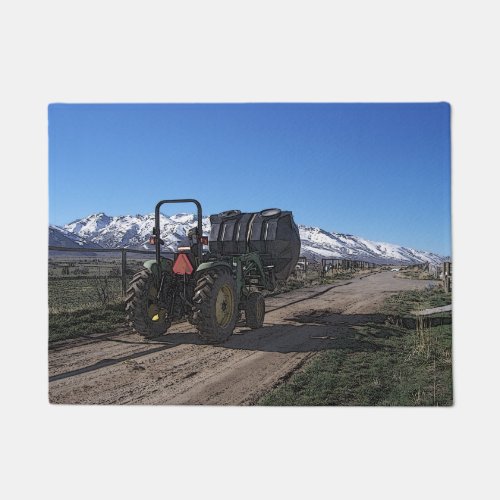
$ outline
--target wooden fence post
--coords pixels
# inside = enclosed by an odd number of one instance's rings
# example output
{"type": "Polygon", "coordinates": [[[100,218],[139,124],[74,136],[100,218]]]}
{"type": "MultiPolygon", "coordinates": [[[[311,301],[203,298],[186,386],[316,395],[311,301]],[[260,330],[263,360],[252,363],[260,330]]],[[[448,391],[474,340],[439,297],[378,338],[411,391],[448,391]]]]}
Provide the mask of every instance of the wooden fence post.
{"type": "Polygon", "coordinates": [[[451,263],[447,262],[446,262],[444,263],[443,264],[443,273],[444,287],[444,291],[447,293],[451,291],[451,263]]]}
{"type": "Polygon", "coordinates": [[[121,269],[122,293],[122,296],[125,297],[127,288],[127,281],[126,266],[127,264],[126,249],[122,249],[121,252],[122,256],[121,269]]]}

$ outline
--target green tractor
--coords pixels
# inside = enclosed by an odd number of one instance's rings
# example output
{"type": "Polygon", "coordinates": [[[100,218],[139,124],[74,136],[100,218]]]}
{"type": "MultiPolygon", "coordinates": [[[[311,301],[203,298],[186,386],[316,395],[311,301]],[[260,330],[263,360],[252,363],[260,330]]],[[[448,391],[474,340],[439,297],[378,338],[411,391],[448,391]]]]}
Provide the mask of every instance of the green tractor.
{"type": "Polygon", "coordinates": [[[300,236],[291,212],[270,209],[255,213],[242,213],[237,209],[210,216],[211,227],[210,238],[202,235],[202,208],[200,203],[193,199],[178,200],[162,200],[155,206],[155,225],[150,243],[155,245],[156,259],[145,262],[143,269],[134,275],[127,292],[126,309],[129,325],[138,333],[147,338],[154,338],[166,333],[173,321],[188,319],[196,328],[201,338],[210,343],[219,343],[224,341],[232,334],[236,324],[243,315],[247,328],[256,329],[263,325],[265,313],[263,290],[274,290],[278,281],[285,280],[295,268],[300,252],[300,236]],[[160,208],[164,203],[189,203],[197,205],[197,225],[188,231],[189,246],[179,247],[172,260],[161,255],[161,246],[164,242],[161,237],[160,208]]]}

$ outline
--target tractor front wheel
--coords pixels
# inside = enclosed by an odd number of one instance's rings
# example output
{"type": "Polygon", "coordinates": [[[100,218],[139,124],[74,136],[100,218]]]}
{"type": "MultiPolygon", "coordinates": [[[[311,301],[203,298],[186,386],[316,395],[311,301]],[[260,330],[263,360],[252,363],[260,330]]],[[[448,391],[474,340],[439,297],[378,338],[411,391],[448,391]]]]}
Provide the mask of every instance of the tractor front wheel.
{"type": "Polygon", "coordinates": [[[254,329],[260,328],[263,326],[265,313],[265,302],[264,298],[262,294],[258,292],[251,292],[249,295],[245,305],[245,310],[246,324],[249,328],[254,329]]]}
{"type": "Polygon", "coordinates": [[[220,267],[206,271],[198,278],[193,299],[194,306],[192,320],[198,331],[201,338],[210,343],[219,343],[228,339],[233,332],[238,316],[238,300],[235,281],[229,269],[220,267]]]}
{"type": "Polygon", "coordinates": [[[127,320],[129,324],[137,333],[146,338],[154,338],[162,335],[167,331],[171,324],[166,309],[159,304],[157,296],[158,290],[155,277],[149,269],[144,269],[135,274],[127,291],[126,304],[126,308],[127,320]]]}

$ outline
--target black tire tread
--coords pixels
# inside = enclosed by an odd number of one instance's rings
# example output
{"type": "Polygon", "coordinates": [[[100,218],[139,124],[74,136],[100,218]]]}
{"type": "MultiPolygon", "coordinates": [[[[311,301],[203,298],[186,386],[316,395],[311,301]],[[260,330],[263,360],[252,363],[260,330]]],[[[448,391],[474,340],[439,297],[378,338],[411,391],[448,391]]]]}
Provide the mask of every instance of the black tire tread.
{"type": "Polygon", "coordinates": [[[198,279],[193,298],[194,307],[193,308],[192,323],[197,328],[199,336],[208,343],[219,343],[227,340],[233,332],[238,316],[238,299],[236,291],[236,285],[229,269],[221,268],[211,269],[207,271],[198,279]],[[220,328],[213,317],[214,311],[214,291],[219,281],[230,281],[232,282],[234,295],[234,308],[232,321],[223,329],[220,328]]]}
{"type": "Polygon", "coordinates": [[[246,302],[245,309],[246,326],[252,329],[257,329],[262,327],[263,325],[265,314],[265,303],[263,295],[259,292],[251,292],[248,297],[246,302]],[[263,310],[262,318],[258,316],[257,307],[259,302],[262,302],[263,310]]]}
{"type": "Polygon", "coordinates": [[[147,293],[149,289],[149,282],[154,278],[150,270],[146,269],[142,269],[134,275],[127,290],[126,299],[126,305],[125,309],[128,323],[131,328],[137,333],[142,336],[150,339],[158,337],[165,333],[170,326],[170,322],[166,320],[153,328],[151,324],[146,321],[145,310],[148,298],[147,293]]]}

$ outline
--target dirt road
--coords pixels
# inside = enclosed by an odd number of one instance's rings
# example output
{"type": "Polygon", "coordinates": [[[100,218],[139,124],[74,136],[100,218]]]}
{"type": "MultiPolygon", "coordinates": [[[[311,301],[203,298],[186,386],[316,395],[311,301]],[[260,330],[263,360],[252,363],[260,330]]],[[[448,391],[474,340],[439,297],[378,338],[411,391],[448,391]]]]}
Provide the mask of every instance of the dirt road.
{"type": "Polygon", "coordinates": [[[55,344],[49,351],[49,395],[51,403],[112,404],[170,404],[251,405],[275,385],[286,379],[308,359],[320,350],[358,345],[370,349],[370,342],[358,340],[355,326],[368,322],[383,322],[383,317],[375,313],[387,295],[403,290],[427,287],[430,281],[395,278],[393,272],[382,272],[337,283],[298,290],[266,299],[267,314],[264,327],[258,330],[237,327],[234,335],[220,347],[202,344],[190,323],[178,324],[171,328],[168,335],[148,342],[128,330],[93,335],[55,344]]]}

